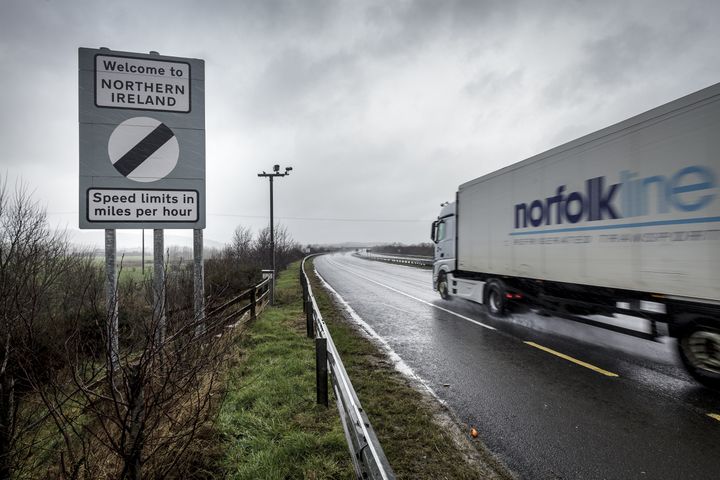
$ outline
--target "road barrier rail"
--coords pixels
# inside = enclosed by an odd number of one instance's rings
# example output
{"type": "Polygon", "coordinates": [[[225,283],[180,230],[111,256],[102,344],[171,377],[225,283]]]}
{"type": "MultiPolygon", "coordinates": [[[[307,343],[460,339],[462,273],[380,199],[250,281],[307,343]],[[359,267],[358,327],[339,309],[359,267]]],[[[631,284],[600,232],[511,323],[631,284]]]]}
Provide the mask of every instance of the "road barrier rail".
{"type": "Polygon", "coordinates": [[[317,403],[328,406],[328,371],[330,374],[334,394],[357,479],[377,479],[390,480],[395,479],[394,473],[376,436],[368,418],[363,409],[317,305],[305,268],[306,262],[312,255],[304,258],[300,272],[300,279],[303,291],[303,305],[306,316],[307,336],[315,339],[316,357],[317,403]]]}
{"type": "Polygon", "coordinates": [[[397,255],[381,254],[370,252],[362,252],[360,253],[355,253],[355,256],[371,260],[414,266],[428,267],[432,266],[434,261],[432,257],[407,255],[397,255]]]}

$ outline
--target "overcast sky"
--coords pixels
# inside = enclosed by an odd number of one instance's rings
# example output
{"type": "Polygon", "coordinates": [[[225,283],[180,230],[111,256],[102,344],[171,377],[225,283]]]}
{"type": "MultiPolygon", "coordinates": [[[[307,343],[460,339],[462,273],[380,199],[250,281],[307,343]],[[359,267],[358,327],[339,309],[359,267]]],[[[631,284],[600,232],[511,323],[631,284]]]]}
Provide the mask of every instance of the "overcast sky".
{"type": "MultiPolygon", "coordinates": [[[[720,81],[720,1],[706,1],[376,1],[60,1],[0,0],[0,174],[12,183],[19,178],[29,184],[48,211],[52,223],[73,230],[78,226],[78,46],[201,58],[206,62],[207,241],[227,242],[238,224],[257,230],[269,223],[268,181],[256,175],[274,164],[294,167],[292,174],[275,182],[275,216],[302,244],[353,241],[410,243],[428,241],[430,223],[437,215],[440,203],[452,199],[459,184],[720,81]]],[[[102,231],[87,231],[75,238],[101,244],[102,231]]],[[[123,232],[123,242],[138,242],[138,233],[123,232]]]]}

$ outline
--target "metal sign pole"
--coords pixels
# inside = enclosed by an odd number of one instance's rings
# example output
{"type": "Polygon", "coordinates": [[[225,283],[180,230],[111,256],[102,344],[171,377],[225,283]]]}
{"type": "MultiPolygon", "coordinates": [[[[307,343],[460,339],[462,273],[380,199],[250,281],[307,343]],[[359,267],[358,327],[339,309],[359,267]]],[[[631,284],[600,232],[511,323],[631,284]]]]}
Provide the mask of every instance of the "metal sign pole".
{"type": "Polygon", "coordinates": [[[156,324],[156,330],[155,334],[157,343],[161,345],[164,343],[166,331],[165,293],[166,289],[164,261],[164,229],[153,229],[154,235],[153,255],[154,265],[153,276],[154,280],[153,284],[154,296],[154,312],[153,319],[156,324]]]}
{"type": "Polygon", "coordinates": [[[193,229],[193,236],[194,272],[194,314],[197,323],[195,331],[196,337],[205,332],[205,303],[204,280],[203,245],[203,229],[193,229]]]}
{"type": "Polygon", "coordinates": [[[142,272],[144,276],[145,270],[145,231],[146,230],[142,229],[142,272]]]}
{"type": "Polygon", "coordinates": [[[105,259],[106,281],[107,324],[107,344],[109,364],[109,377],[118,368],[119,364],[118,318],[117,278],[116,261],[116,229],[105,229],[105,259]]]}

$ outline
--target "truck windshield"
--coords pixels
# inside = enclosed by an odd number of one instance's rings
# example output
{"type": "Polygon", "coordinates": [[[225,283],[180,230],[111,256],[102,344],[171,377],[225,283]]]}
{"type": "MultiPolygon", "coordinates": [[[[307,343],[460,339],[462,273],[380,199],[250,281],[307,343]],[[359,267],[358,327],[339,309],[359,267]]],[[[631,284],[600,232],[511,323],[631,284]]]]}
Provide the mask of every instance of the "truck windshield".
{"type": "Polygon", "coordinates": [[[444,240],[446,236],[446,224],[444,221],[440,221],[438,224],[437,234],[436,239],[437,242],[444,240]]]}

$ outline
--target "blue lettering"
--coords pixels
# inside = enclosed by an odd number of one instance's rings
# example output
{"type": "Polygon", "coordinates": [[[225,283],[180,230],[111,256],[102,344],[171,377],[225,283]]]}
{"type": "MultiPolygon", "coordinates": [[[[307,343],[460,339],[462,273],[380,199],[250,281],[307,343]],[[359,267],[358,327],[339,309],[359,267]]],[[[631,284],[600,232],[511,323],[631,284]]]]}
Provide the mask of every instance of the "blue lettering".
{"type": "Polygon", "coordinates": [[[598,220],[604,219],[603,211],[607,213],[607,218],[616,219],[621,217],[613,210],[611,203],[619,185],[620,184],[613,184],[603,196],[604,177],[596,177],[597,185],[597,200],[598,204],[597,208],[598,216],[598,220]]]}
{"type": "Polygon", "coordinates": [[[679,170],[672,178],[668,190],[669,201],[678,209],[684,211],[696,211],[705,207],[715,198],[716,194],[703,195],[693,200],[682,201],[681,195],[686,193],[715,188],[715,179],[712,171],[706,168],[698,166],[690,166],[679,170]],[[684,177],[689,175],[695,175],[700,177],[701,182],[682,186],[681,183],[684,177]]]}
{"type": "Polygon", "coordinates": [[[651,177],[648,177],[642,180],[642,193],[639,199],[640,208],[639,209],[640,215],[647,215],[649,212],[648,202],[649,198],[648,194],[649,190],[648,186],[654,183],[657,184],[657,213],[667,213],[669,209],[667,197],[668,187],[666,177],[662,176],[655,176],[651,177]]]}
{"type": "Polygon", "coordinates": [[[553,204],[557,204],[556,215],[556,224],[563,224],[562,212],[563,204],[563,192],[565,189],[565,185],[562,185],[557,188],[555,197],[550,197],[546,198],[546,225],[550,225],[552,216],[551,209],[553,204]]]}
{"type": "Polygon", "coordinates": [[[535,227],[541,225],[544,217],[544,208],[542,203],[540,200],[536,200],[531,203],[529,214],[530,219],[530,223],[535,227]],[[532,213],[539,210],[539,216],[535,217],[536,216],[532,213]]]}
{"type": "Polygon", "coordinates": [[[528,223],[533,227],[567,222],[573,224],[584,221],[599,221],[647,215],[653,213],[662,214],[669,213],[672,208],[684,212],[696,211],[704,208],[715,200],[717,193],[707,191],[717,188],[715,174],[711,169],[701,166],[688,166],[678,171],[670,178],[660,175],[638,178],[638,173],[624,170],[619,173],[620,183],[606,186],[606,176],[594,177],[585,181],[585,192],[576,191],[565,195],[566,185],[557,186],[555,195],[515,205],[515,228],[527,228],[528,223]],[[616,196],[620,197],[620,201],[616,202],[616,196]]]}
{"type": "Polygon", "coordinates": [[[522,220],[522,228],[527,228],[527,205],[523,203],[524,204],[517,204],[515,207],[515,228],[519,228],[520,220],[522,220]]]}
{"type": "Polygon", "coordinates": [[[577,192],[574,192],[569,195],[565,204],[565,216],[569,222],[574,224],[580,221],[585,210],[585,203],[581,193],[577,192]],[[578,207],[576,213],[571,213],[571,206],[573,202],[577,202],[578,207]]]}

